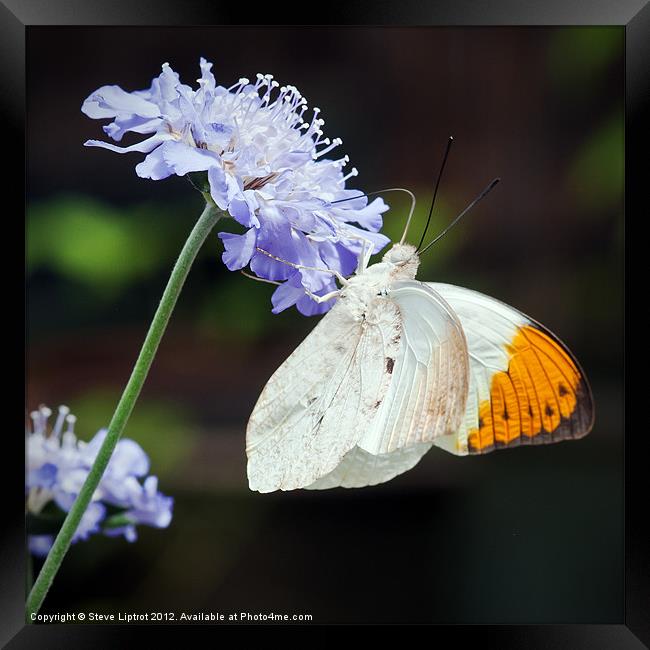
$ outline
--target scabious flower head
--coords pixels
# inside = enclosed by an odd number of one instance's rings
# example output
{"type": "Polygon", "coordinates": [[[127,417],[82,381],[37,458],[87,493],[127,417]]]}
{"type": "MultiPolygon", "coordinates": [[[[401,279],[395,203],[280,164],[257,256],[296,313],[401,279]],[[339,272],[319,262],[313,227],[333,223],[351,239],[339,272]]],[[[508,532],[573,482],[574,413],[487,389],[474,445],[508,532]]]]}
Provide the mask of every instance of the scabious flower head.
{"type": "MultiPolygon", "coordinates": [[[[47,427],[52,414],[49,408],[42,406],[31,414],[32,426],[27,432],[26,500],[28,513],[33,520],[40,523],[59,522],[72,506],[90,470],[106,434],[103,428],[87,443],[77,439],[74,430],[75,418],[66,406],[61,406],[52,428],[47,427]]],[[[140,524],[164,528],[171,522],[173,499],[158,492],[156,476],[148,476],[150,459],[135,441],[123,438],[119,440],[99,485],[71,542],[85,540],[97,533],[113,536],[123,535],[129,541],[137,540],[136,525],[140,524]]],[[[29,549],[35,555],[44,557],[52,546],[54,535],[50,533],[29,533],[29,549]]]]}
{"type": "Polygon", "coordinates": [[[91,118],[114,118],[103,130],[118,143],[127,131],[150,136],[126,148],[93,139],[84,143],[121,153],[136,152],[148,154],[135,168],[138,176],[155,180],[198,172],[207,173],[210,194],[215,204],[247,229],[244,234],[218,233],[224,245],[223,261],[231,271],[249,267],[258,277],[281,283],[271,299],[275,313],[294,305],[306,315],[325,312],[332,303],[317,304],[304,290],[320,296],[335,288],[332,270],[348,276],[355,271],[362,250],[378,253],[390,240],[378,232],[382,225],[382,215],[389,207],[379,198],[369,203],[361,192],[344,188],[347,180],[358,174],[356,169],[343,173],[349,157],[325,158],[342,140],[324,138],[318,107],[306,119],[307,101],[293,85],[281,86],[269,75],[258,74],[254,83],[244,78],[228,88],[217,85],[211,70],[212,64],[200,59],[201,74],[196,91],[183,83],[167,63],[148,89],[129,93],[117,86],[102,86],[84,101],[82,111],[91,118]]]}

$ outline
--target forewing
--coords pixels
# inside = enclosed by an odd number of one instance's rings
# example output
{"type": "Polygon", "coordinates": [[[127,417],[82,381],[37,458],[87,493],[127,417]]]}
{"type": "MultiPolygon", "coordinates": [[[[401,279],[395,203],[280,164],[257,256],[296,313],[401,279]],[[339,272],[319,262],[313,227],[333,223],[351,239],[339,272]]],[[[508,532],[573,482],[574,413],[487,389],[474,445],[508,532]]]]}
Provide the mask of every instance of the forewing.
{"type": "Polygon", "coordinates": [[[355,321],[343,302],[339,301],[308,336],[277,370],[264,388],[249,420],[247,434],[248,473],[250,489],[262,492],[303,488],[332,471],[370,426],[387,391],[392,377],[386,370],[386,358],[397,358],[401,337],[400,312],[396,305],[388,299],[378,298],[373,304],[371,319],[355,321]]]}
{"type": "Polygon", "coordinates": [[[391,384],[373,425],[359,441],[359,447],[371,454],[382,455],[423,443],[431,443],[437,438],[455,431],[461,424],[465,409],[469,377],[469,364],[466,344],[461,324],[450,307],[441,296],[429,287],[418,281],[397,282],[391,289],[388,296],[399,309],[402,319],[402,343],[398,357],[386,359],[392,373],[391,384]]]}
{"type": "Polygon", "coordinates": [[[436,440],[435,444],[449,452],[459,455],[486,453],[495,449],[528,444],[542,444],[583,437],[591,430],[594,414],[592,395],[584,373],[570,351],[550,331],[512,307],[475,291],[442,283],[427,283],[449,303],[460,319],[468,344],[471,370],[467,406],[463,421],[457,432],[436,440]]]}

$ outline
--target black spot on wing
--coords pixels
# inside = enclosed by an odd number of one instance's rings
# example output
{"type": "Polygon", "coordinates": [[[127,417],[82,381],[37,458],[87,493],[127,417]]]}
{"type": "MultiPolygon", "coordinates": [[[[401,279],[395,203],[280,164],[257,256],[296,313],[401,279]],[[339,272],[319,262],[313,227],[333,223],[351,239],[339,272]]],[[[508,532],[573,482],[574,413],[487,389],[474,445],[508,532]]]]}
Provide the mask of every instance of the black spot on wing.
{"type": "Polygon", "coordinates": [[[386,360],[386,370],[388,374],[392,374],[394,367],[395,361],[393,358],[387,357],[386,360]]]}

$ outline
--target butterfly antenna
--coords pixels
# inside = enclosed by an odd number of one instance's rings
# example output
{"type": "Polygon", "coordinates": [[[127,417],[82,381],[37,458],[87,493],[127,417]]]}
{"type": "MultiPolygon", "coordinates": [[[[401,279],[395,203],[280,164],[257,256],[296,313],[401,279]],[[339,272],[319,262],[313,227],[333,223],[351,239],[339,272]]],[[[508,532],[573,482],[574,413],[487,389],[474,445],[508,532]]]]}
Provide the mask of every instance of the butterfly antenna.
{"type": "Polygon", "coordinates": [[[400,191],[408,194],[411,199],[411,205],[408,217],[407,218],[403,234],[400,240],[400,245],[404,241],[415,209],[416,201],[416,197],[410,190],[403,188],[389,188],[381,190],[362,194],[330,202],[333,204],[341,203],[341,202],[353,200],[358,198],[367,197],[388,192],[400,191]]]}
{"type": "Polygon", "coordinates": [[[478,203],[500,182],[500,178],[495,178],[481,193],[478,197],[473,200],[452,222],[422,250],[418,253],[421,255],[446,234],[458,221],[478,203]]]}
{"type": "Polygon", "coordinates": [[[425,238],[431,219],[439,186],[446,163],[453,140],[453,136],[450,136],[447,142],[447,144],[437,179],[435,184],[433,196],[426,224],[416,251],[419,251],[425,238]]]}

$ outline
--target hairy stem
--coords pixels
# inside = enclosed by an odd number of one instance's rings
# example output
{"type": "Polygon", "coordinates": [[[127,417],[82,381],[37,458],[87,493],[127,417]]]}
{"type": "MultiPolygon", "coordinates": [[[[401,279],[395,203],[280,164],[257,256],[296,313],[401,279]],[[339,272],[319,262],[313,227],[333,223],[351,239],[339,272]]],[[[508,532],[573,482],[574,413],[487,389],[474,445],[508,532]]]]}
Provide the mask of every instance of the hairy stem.
{"type": "Polygon", "coordinates": [[[29,623],[39,610],[69,548],[72,539],[100,481],[137,400],[191,266],[208,235],[222,214],[206,195],[206,206],[190,234],[175,264],[128,382],[118,403],[108,428],[108,432],[79,494],[67,515],[27,599],[26,608],[26,618],[29,623]]]}

